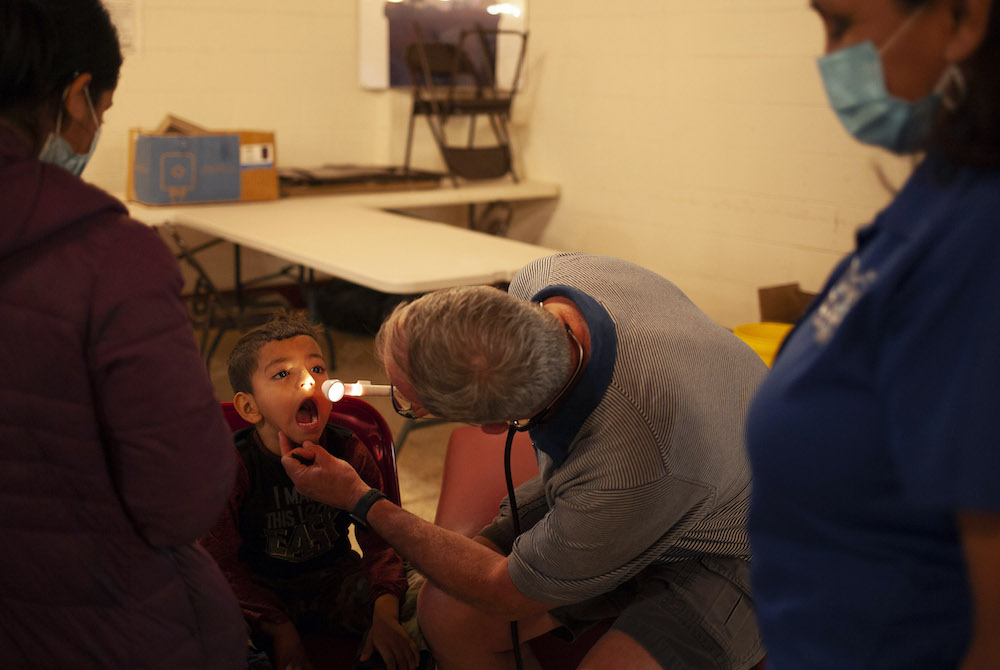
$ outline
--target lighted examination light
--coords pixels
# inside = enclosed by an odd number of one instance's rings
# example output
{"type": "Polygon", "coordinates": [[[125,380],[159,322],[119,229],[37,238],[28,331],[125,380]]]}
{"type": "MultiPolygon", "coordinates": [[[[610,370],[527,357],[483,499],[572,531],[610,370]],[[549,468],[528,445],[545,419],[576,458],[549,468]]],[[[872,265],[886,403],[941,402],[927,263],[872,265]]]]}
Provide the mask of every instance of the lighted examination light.
{"type": "Polygon", "coordinates": [[[488,6],[486,10],[490,15],[507,14],[511,15],[516,18],[520,17],[521,13],[520,9],[516,6],[510,3],[499,3],[488,6]]]}
{"type": "Polygon", "coordinates": [[[391,390],[391,385],[376,385],[367,380],[359,380],[353,383],[345,383],[335,379],[329,379],[324,381],[321,388],[324,395],[334,402],[338,402],[345,396],[359,397],[362,396],[379,396],[386,397],[390,396],[391,390]]]}

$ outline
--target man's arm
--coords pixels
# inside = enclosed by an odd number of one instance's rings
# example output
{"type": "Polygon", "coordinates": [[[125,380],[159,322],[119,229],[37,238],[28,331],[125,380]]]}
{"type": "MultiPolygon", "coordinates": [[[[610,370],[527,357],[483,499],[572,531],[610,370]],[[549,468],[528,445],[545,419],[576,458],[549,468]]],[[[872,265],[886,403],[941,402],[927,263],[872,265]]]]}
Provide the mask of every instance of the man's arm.
{"type": "MultiPolygon", "coordinates": [[[[553,606],[525,597],[511,581],[507,567],[507,558],[482,543],[431,524],[385,500],[380,500],[372,506],[367,516],[369,526],[398,552],[415,564],[420,571],[447,593],[487,613],[512,619],[518,619],[548,611],[553,606]]],[[[308,497],[348,511],[352,510],[369,488],[349,463],[334,457],[320,447],[308,442],[293,450],[284,435],[280,433],[279,438],[283,456],[282,463],[299,492],[308,497]],[[292,457],[292,452],[314,462],[309,467],[292,457]]]]}

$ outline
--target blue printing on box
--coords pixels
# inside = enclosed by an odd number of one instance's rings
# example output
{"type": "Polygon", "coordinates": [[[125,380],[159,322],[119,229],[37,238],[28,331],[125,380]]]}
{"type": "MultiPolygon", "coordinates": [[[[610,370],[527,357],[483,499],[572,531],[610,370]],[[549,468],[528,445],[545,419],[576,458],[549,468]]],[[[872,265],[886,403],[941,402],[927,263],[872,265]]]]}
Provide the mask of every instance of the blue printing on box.
{"type": "Polygon", "coordinates": [[[203,202],[240,200],[241,184],[239,138],[237,134],[207,136],[137,136],[135,146],[134,185],[136,200],[153,204],[167,204],[177,202],[203,202]]]}

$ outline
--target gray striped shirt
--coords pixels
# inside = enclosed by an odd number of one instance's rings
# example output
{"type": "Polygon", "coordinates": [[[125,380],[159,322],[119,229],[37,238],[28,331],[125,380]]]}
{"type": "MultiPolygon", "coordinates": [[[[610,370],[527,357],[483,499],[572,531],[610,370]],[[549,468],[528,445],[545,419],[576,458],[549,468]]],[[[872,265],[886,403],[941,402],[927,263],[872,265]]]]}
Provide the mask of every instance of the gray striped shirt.
{"type": "MultiPolygon", "coordinates": [[[[508,570],[515,586],[529,598],[558,605],[574,603],[610,591],[653,563],[707,555],[749,557],[746,521],[751,479],[744,444],[744,422],[749,400],[767,370],[758,356],[739,339],[707,317],[673,284],[646,269],[616,258],[578,254],[563,254],[533,261],[516,275],[508,292],[526,300],[542,291],[593,304],[584,314],[593,339],[589,369],[602,363],[594,357],[597,351],[608,365],[605,389],[588,389],[598,399],[573,434],[560,437],[569,449],[552,457],[548,436],[532,433],[542,475],[518,487],[517,498],[523,527],[531,527],[515,540],[506,500],[498,518],[482,533],[501,547],[512,547],[508,570]],[[612,346],[600,354],[602,328],[612,346]]],[[[582,392],[585,376],[551,421],[556,422],[582,392]]]]}

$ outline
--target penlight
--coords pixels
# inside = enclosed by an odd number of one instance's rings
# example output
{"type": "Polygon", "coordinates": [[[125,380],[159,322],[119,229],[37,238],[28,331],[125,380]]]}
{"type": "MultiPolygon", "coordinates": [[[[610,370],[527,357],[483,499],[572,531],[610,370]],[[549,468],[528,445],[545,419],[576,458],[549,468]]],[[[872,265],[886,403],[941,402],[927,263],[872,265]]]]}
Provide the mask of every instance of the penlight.
{"type": "Polygon", "coordinates": [[[334,402],[338,402],[345,396],[359,397],[364,396],[375,396],[388,397],[391,393],[391,385],[379,385],[373,384],[368,380],[359,380],[353,383],[345,383],[336,379],[329,379],[323,382],[321,388],[324,395],[334,402]]]}

